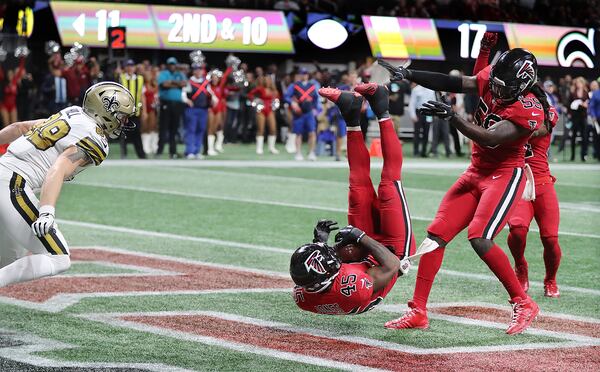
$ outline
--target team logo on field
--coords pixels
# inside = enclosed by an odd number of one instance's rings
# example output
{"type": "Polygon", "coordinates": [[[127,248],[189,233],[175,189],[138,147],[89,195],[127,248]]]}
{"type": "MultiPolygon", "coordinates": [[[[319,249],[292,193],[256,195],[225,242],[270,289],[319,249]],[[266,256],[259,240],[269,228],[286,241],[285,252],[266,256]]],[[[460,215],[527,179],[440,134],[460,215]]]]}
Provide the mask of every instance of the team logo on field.
{"type": "Polygon", "coordinates": [[[108,97],[107,96],[103,97],[102,98],[103,105],[105,109],[109,112],[114,112],[120,105],[117,99],[116,95],[113,94],[112,96],[108,97]]]}
{"type": "Polygon", "coordinates": [[[535,78],[535,71],[533,67],[533,63],[530,61],[525,61],[517,73],[516,77],[521,78],[525,78],[529,80],[529,82],[533,81],[535,78]]]}
{"type": "Polygon", "coordinates": [[[319,274],[325,274],[326,270],[322,262],[324,258],[319,251],[314,251],[307,259],[304,264],[307,271],[308,273],[312,270],[319,274]]]}

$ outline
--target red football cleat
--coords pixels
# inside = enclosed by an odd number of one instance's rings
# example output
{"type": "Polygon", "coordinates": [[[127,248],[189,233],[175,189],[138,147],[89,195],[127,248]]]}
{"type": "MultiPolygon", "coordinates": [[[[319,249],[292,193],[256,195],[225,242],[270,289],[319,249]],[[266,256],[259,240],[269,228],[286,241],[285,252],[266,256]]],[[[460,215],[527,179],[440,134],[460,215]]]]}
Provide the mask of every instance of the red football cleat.
{"type": "Polygon", "coordinates": [[[528,328],[539,313],[539,306],[529,297],[522,299],[518,297],[513,300],[515,301],[509,301],[513,308],[512,319],[506,332],[508,334],[512,335],[521,333],[528,328]]]}
{"type": "Polygon", "coordinates": [[[520,266],[515,266],[515,273],[524,291],[527,292],[529,288],[528,271],[528,266],[526,265],[522,265],[520,266]]]}
{"type": "Polygon", "coordinates": [[[341,90],[336,88],[325,87],[319,89],[318,92],[319,95],[335,103],[337,102],[342,92],[341,90]]]}
{"type": "Polygon", "coordinates": [[[560,293],[557,285],[556,280],[544,280],[544,296],[554,298],[558,298],[560,297],[560,293]]]}
{"type": "Polygon", "coordinates": [[[409,301],[408,304],[410,310],[406,312],[403,316],[397,319],[386,322],[384,326],[389,329],[408,329],[410,328],[425,329],[429,327],[429,324],[426,310],[417,307],[417,306],[413,301],[409,301]]]}

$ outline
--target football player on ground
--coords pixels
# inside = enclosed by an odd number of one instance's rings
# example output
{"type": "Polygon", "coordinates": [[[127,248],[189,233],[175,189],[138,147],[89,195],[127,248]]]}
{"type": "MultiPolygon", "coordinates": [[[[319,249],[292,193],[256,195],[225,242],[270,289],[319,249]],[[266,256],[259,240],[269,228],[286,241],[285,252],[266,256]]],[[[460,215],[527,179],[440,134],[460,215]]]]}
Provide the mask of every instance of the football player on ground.
{"type": "Polygon", "coordinates": [[[524,148],[531,134],[541,127],[548,114],[548,105],[544,94],[536,83],[537,75],[537,63],[534,55],[524,49],[516,48],[502,54],[496,63],[483,69],[475,76],[455,77],[439,73],[411,70],[382,63],[390,71],[392,81],[407,79],[432,90],[455,92],[477,92],[480,99],[474,123],[467,122],[455,114],[449,105],[431,100],[423,106],[420,113],[446,119],[466,136],[474,141],[471,165],[444,196],[434,220],[428,228],[428,238],[422,243],[423,247],[436,248],[421,257],[413,299],[409,303],[410,310],[401,318],[386,323],[387,328],[427,328],[429,324],[426,309],[427,300],[435,277],[441,265],[446,246],[459,232],[468,226],[468,238],[474,250],[501,282],[509,294],[513,312],[507,334],[517,334],[523,332],[532,322],[539,312],[539,307],[524,291],[517,278],[505,253],[493,240],[506,223],[509,215],[517,205],[525,187],[524,166],[524,148]]]}
{"type": "Polygon", "coordinates": [[[409,212],[401,182],[402,147],[394,129],[394,125],[388,111],[388,93],[385,87],[374,84],[364,84],[356,87],[356,91],[364,96],[370,103],[379,120],[384,161],[378,195],[374,189],[370,176],[370,159],[360,128],[360,110],[364,99],[359,94],[332,88],[321,88],[318,93],[337,105],[347,124],[348,132],[349,190],[348,225],[336,235],[336,244],[333,248],[327,245],[328,233],[337,228],[334,221],[320,221],[315,230],[315,239],[312,243],[301,246],[291,255],[290,274],[295,283],[294,298],[298,307],[307,311],[324,314],[357,314],[370,310],[382,301],[392,288],[398,276],[409,271],[410,263],[407,257],[415,252],[415,242],[409,212]],[[371,256],[359,262],[342,262],[337,250],[346,248],[354,244],[371,256]]]}
{"type": "MultiPolygon", "coordinates": [[[[529,289],[528,270],[528,265],[524,255],[529,227],[534,216],[540,229],[540,236],[544,249],[543,255],[545,264],[546,272],[544,280],[544,296],[558,298],[560,294],[556,281],[556,277],[561,257],[561,249],[558,242],[559,210],[558,200],[554,186],[556,178],[551,175],[548,162],[548,153],[551,142],[551,132],[558,119],[558,115],[554,107],[549,107],[549,116],[544,121],[544,125],[532,134],[526,147],[525,158],[526,165],[530,167],[534,181],[532,185],[533,190],[528,197],[534,200],[520,199],[515,209],[509,218],[508,223],[510,230],[507,242],[515,262],[515,272],[525,292],[529,289]]],[[[497,33],[486,32],[482,40],[480,51],[472,74],[476,74],[489,65],[489,57],[491,49],[495,46],[497,39],[497,33]]],[[[540,103],[544,104],[542,99],[540,103]]]]}
{"type": "Polygon", "coordinates": [[[10,143],[7,153],[0,159],[0,287],[58,274],[70,268],[70,262],[68,245],[55,223],[55,207],[63,182],[72,178],[87,167],[100,165],[109,152],[107,137],[118,138],[123,130],[132,127],[128,120],[136,111],[135,100],[126,88],[119,84],[111,82],[104,82],[93,85],[86,91],[83,101],[83,107],[71,106],[44,120],[14,124],[0,131],[0,143],[10,143]],[[41,188],[39,202],[33,192],[41,188]]]}

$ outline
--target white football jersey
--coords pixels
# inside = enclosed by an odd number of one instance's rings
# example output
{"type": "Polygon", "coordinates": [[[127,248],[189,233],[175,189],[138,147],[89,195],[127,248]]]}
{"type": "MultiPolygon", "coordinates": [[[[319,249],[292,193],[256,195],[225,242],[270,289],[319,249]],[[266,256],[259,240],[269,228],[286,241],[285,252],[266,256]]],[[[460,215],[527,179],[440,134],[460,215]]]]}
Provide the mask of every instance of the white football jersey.
{"type": "MultiPolygon", "coordinates": [[[[109,150],[107,139],[94,120],[85,113],[80,106],[71,106],[50,117],[42,123],[35,126],[28,132],[10,144],[6,154],[0,158],[0,164],[25,178],[30,187],[34,189],[40,189],[49,169],[64,150],[72,146],[77,146],[88,155],[92,165],[99,165],[107,157],[109,150]]],[[[80,167],[75,171],[76,175],[86,167],[80,167]]]]}

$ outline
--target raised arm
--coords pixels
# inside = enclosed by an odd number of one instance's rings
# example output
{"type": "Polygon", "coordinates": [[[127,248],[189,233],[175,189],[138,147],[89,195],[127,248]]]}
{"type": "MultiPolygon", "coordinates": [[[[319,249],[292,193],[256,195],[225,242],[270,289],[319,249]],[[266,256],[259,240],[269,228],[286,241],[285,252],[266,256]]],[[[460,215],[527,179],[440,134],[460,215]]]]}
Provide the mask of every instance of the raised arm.
{"type": "Polygon", "coordinates": [[[441,73],[407,69],[401,66],[396,67],[383,60],[378,60],[378,64],[387,69],[390,74],[390,81],[395,82],[405,79],[409,80],[429,89],[436,91],[441,91],[457,93],[477,93],[477,81],[475,76],[465,76],[459,77],[441,73]]]}
{"type": "Polygon", "coordinates": [[[488,66],[489,62],[489,58],[492,48],[496,45],[498,37],[496,33],[490,32],[485,32],[480,44],[480,50],[473,69],[473,75],[475,75],[488,66]]]}
{"type": "Polygon", "coordinates": [[[375,258],[380,265],[372,267],[367,271],[373,280],[373,292],[376,292],[384,288],[398,273],[400,269],[400,262],[399,258],[383,245],[367,235],[361,230],[350,225],[342,229],[336,236],[336,246],[344,246],[350,244],[358,244],[362,247],[367,249],[371,255],[375,258]]]}

